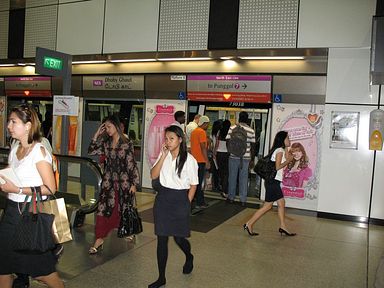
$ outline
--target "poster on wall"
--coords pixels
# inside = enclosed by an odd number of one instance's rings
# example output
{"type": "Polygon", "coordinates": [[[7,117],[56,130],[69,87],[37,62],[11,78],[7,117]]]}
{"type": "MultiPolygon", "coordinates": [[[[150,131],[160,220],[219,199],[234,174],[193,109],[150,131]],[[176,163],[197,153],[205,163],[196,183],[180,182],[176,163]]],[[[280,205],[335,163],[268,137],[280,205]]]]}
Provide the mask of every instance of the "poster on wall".
{"type": "MultiPolygon", "coordinates": [[[[68,141],[68,155],[81,156],[81,131],[82,127],[81,123],[82,115],[82,109],[78,109],[78,116],[68,116],[69,120],[68,141]]],[[[53,116],[53,121],[52,128],[53,126],[52,144],[53,152],[57,154],[61,154],[61,136],[62,120],[63,116],[59,115],[55,115],[57,116],[53,116]]],[[[80,103],[76,107],[83,107],[82,103],[82,99],[79,99],[80,103]]]]}
{"type": "Polygon", "coordinates": [[[358,140],[359,118],[359,112],[347,112],[331,111],[331,123],[330,148],[349,149],[358,149],[358,140]]]}
{"type": "Polygon", "coordinates": [[[306,104],[274,104],[273,108],[272,139],[277,132],[282,130],[287,131],[291,142],[290,150],[293,155],[293,161],[283,169],[282,191],[286,199],[286,206],[296,208],[312,210],[317,210],[319,183],[321,147],[323,128],[324,105],[306,104]]]}
{"type": "Polygon", "coordinates": [[[186,101],[182,100],[147,99],[145,107],[145,130],[143,161],[142,186],[146,188],[152,188],[150,176],[150,170],[159,155],[162,143],[164,143],[164,129],[174,122],[175,122],[174,115],[175,111],[186,111],[186,101]]]}

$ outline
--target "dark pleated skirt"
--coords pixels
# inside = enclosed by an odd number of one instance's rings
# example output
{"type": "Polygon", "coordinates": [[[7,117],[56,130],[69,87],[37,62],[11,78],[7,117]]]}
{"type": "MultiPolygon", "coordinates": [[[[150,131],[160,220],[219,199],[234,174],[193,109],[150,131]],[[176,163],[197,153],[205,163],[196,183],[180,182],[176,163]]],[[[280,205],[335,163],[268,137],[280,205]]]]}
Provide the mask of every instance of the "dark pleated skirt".
{"type": "Polygon", "coordinates": [[[13,251],[12,247],[13,235],[16,226],[17,226],[21,219],[18,207],[18,203],[8,200],[6,208],[2,219],[0,223],[0,274],[3,275],[15,273],[20,273],[29,275],[33,277],[44,276],[48,275],[56,271],[55,266],[57,261],[52,251],[50,251],[40,254],[25,254],[13,251]]]}
{"type": "Polygon", "coordinates": [[[274,202],[284,197],[281,187],[281,182],[275,179],[271,179],[273,180],[269,180],[265,181],[265,186],[266,192],[265,201],[268,202],[274,202]]]}
{"type": "Polygon", "coordinates": [[[161,236],[190,237],[190,203],[188,197],[188,190],[180,190],[163,187],[160,183],[159,178],[152,181],[153,187],[157,192],[153,209],[155,228],[155,235],[161,236]]]}

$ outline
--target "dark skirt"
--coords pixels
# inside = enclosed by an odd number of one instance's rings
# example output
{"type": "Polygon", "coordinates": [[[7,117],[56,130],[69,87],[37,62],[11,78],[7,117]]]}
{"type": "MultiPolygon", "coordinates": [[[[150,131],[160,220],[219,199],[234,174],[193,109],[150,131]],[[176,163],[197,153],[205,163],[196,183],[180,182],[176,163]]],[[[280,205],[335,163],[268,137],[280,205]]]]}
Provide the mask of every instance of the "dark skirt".
{"type": "Polygon", "coordinates": [[[56,271],[55,266],[57,261],[52,251],[39,254],[25,254],[13,251],[12,247],[13,235],[16,226],[17,226],[21,219],[18,207],[18,203],[8,200],[6,208],[2,219],[0,223],[0,275],[3,275],[15,273],[27,274],[33,277],[44,276],[48,275],[56,271]]]}
{"type": "Polygon", "coordinates": [[[153,209],[155,229],[155,235],[161,236],[190,237],[190,202],[188,198],[188,189],[182,190],[168,188],[161,185],[159,179],[152,180],[152,186],[157,192],[153,209]]]}
{"type": "Polygon", "coordinates": [[[266,191],[265,200],[267,202],[274,202],[282,198],[284,198],[281,187],[281,182],[275,179],[271,179],[273,180],[269,180],[265,181],[265,187],[266,191]]]}

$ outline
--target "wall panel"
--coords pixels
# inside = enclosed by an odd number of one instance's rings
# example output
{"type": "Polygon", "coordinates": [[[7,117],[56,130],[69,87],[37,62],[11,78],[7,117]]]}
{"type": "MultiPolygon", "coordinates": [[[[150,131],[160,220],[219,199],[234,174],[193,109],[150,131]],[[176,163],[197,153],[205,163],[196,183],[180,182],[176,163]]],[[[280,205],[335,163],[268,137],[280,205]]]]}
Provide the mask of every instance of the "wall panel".
{"type": "Polygon", "coordinates": [[[58,4],[58,0],[26,0],[26,8],[30,8],[34,7],[50,5],[58,4]]]}
{"type": "Polygon", "coordinates": [[[329,50],[327,81],[327,89],[326,102],[331,103],[369,104],[377,104],[378,100],[378,86],[369,86],[369,81],[370,49],[344,49],[334,48],[329,50]]]}
{"type": "Polygon", "coordinates": [[[10,9],[10,5],[9,0],[1,0],[0,3],[0,11],[6,11],[10,9]]]}
{"type": "Polygon", "coordinates": [[[374,108],[369,106],[345,105],[326,105],[325,108],[323,137],[322,146],[321,171],[320,175],[319,192],[318,211],[322,212],[363,217],[368,217],[369,200],[373,159],[373,152],[368,149],[369,121],[369,114],[374,108]],[[357,150],[345,149],[330,149],[331,123],[331,111],[337,111],[360,112],[360,119],[357,150]]]}
{"type": "Polygon", "coordinates": [[[41,47],[53,50],[55,50],[56,46],[56,35],[57,15],[58,5],[51,5],[49,6],[45,6],[34,8],[26,9],[25,20],[24,48],[24,57],[35,57],[36,47],[41,47]]]}
{"type": "Polygon", "coordinates": [[[120,0],[108,0],[106,7],[106,14],[104,36],[104,53],[140,52],[147,51],[157,51],[157,41],[159,10],[159,0],[136,0],[132,1],[120,0]]]}
{"type": "MultiPolygon", "coordinates": [[[[384,151],[377,151],[376,154],[375,173],[373,191],[372,199],[371,214],[371,218],[381,219],[384,220],[384,205],[383,207],[384,199],[384,176],[383,178],[384,172],[384,151]]],[[[381,109],[384,109],[384,107],[381,107],[381,109]]]]}
{"type": "Polygon", "coordinates": [[[371,19],[375,12],[375,8],[376,0],[300,0],[298,39],[298,48],[317,47],[369,47],[371,34],[371,19]]]}
{"type": "Polygon", "coordinates": [[[0,12],[0,59],[6,59],[8,54],[8,30],[9,16],[9,12],[7,11],[2,11],[4,12],[0,12]]]}
{"type": "Polygon", "coordinates": [[[298,0],[240,0],[239,22],[238,39],[238,48],[295,48],[296,46],[297,23],[298,13],[298,0]]]}
{"type": "Polygon", "coordinates": [[[93,0],[91,1],[71,3],[63,5],[59,5],[57,37],[57,49],[58,51],[74,55],[91,54],[102,54],[102,38],[104,11],[104,0],[93,0]]]}
{"type": "Polygon", "coordinates": [[[161,0],[160,15],[158,47],[159,51],[195,50],[206,50],[208,43],[209,10],[210,0],[177,0],[161,0]]]}

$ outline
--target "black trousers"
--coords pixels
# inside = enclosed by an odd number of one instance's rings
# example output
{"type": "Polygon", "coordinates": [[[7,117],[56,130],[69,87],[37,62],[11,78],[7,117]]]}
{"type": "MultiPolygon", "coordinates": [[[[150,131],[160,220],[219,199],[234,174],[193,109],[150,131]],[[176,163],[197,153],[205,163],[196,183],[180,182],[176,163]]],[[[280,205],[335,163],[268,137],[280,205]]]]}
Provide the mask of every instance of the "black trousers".
{"type": "Polygon", "coordinates": [[[196,205],[199,206],[204,205],[205,203],[203,186],[204,182],[206,169],[205,168],[206,164],[204,163],[198,163],[198,172],[199,184],[198,184],[195,196],[196,196],[196,205]]]}

